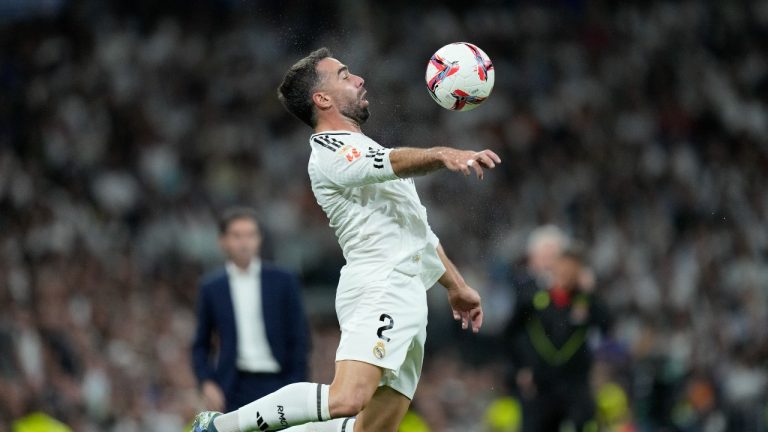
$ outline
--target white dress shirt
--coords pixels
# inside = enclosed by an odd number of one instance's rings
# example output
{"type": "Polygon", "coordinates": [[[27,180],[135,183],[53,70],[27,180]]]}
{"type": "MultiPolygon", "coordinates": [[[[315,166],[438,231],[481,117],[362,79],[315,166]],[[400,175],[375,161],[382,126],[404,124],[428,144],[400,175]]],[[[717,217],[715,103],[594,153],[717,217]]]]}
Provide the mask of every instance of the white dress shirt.
{"type": "Polygon", "coordinates": [[[314,134],[309,139],[312,150],[308,166],[312,188],[318,203],[328,216],[330,225],[335,231],[346,261],[341,273],[340,286],[351,284],[362,287],[371,282],[384,280],[394,270],[420,278],[427,290],[444,274],[445,269],[436,251],[439,241],[428,224],[426,210],[420,201],[412,178],[401,179],[394,173],[389,156],[391,149],[385,148],[361,133],[339,131],[314,134]]]}
{"type": "Polygon", "coordinates": [[[237,338],[237,366],[240,371],[259,373],[276,373],[280,371],[280,367],[272,353],[267,339],[263,316],[261,293],[261,261],[254,259],[246,270],[242,270],[232,262],[227,263],[226,268],[229,278],[229,282],[236,324],[237,338]]]}

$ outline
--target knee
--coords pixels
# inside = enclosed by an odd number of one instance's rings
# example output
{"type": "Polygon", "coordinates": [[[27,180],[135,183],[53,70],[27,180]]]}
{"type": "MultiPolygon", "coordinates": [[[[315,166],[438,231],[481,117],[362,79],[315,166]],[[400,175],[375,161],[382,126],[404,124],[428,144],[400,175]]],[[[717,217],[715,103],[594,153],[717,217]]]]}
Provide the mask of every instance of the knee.
{"type": "Polygon", "coordinates": [[[330,390],[329,399],[329,409],[332,418],[347,417],[357,416],[365,407],[371,399],[371,395],[367,394],[364,388],[360,387],[356,388],[336,389],[332,386],[330,390]]]}

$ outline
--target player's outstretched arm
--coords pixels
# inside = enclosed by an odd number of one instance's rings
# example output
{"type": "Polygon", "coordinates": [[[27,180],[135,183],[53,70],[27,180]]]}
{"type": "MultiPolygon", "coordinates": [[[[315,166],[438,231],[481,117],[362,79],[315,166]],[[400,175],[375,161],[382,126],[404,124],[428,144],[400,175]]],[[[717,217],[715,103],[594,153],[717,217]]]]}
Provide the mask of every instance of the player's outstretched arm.
{"type": "Polygon", "coordinates": [[[446,168],[455,172],[461,172],[469,176],[473,169],[479,179],[483,178],[483,168],[493,169],[502,160],[492,150],[483,150],[478,152],[461,150],[447,147],[436,147],[428,149],[408,148],[398,148],[392,151],[389,156],[394,173],[401,178],[413,177],[423,175],[441,168],[446,168]]]}
{"type": "Polygon", "coordinates": [[[446,271],[438,282],[447,289],[449,302],[453,312],[453,316],[456,321],[460,320],[462,324],[462,329],[466,329],[471,326],[473,332],[478,333],[482,325],[483,319],[483,314],[480,296],[477,291],[468,286],[456,267],[446,255],[444,250],[441,245],[437,245],[437,250],[438,254],[446,269],[446,271]]]}

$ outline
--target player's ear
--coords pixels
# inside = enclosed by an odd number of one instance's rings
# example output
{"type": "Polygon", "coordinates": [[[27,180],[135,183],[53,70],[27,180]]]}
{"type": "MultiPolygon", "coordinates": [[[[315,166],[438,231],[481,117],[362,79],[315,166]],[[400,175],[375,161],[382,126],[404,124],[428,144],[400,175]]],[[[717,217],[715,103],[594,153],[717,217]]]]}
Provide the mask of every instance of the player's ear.
{"type": "Polygon", "coordinates": [[[326,110],[332,106],[332,101],[330,97],[327,93],[320,91],[313,93],[312,97],[313,103],[317,106],[319,110],[326,110]]]}

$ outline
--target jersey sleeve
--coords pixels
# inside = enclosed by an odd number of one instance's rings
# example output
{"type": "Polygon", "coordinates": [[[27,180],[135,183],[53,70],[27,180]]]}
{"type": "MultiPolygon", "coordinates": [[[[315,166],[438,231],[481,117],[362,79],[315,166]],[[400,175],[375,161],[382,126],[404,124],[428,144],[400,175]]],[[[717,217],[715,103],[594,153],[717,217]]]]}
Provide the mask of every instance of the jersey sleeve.
{"type": "Polygon", "coordinates": [[[317,135],[312,138],[311,143],[317,155],[318,165],[323,174],[334,184],[344,187],[356,187],[398,179],[392,168],[389,156],[392,150],[381,146],[370,146],[356,143],[344,135],[337,136],[325,135],[317,135]]]}

